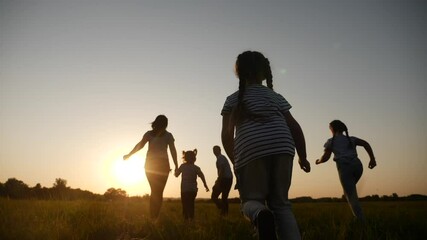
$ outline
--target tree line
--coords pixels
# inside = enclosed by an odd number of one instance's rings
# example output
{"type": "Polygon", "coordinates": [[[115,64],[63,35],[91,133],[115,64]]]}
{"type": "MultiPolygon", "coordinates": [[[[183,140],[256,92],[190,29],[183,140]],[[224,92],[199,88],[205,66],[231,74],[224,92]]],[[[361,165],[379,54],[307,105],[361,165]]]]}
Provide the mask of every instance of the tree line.
{"type": "MultiPolygon", "coordinates": [[[[56,178],[51,188],[43,187],[38,183],[34,187],[30,187],[22,181],[15,178],[10,178],[4,183],[0,183],[0,197],[12,199],[29,199],[52,200],[121,200],[131,198],[137,198],[148,199],[149,195],[147,194],[141,197],[129,197],[125,190],[118,188],[108,188],[104,194],[98,194],[85,190],[81,190],[80,188],[74,189],[68,186],[66,180],[61,178],[56,178]]],[[[392,193],[394,194],[381,196],[377,195],[371,195],[358,198],[362,201],[427,201],[427,195],[413,194],[401,197],[396,194],[398,193],[392,193]]],[[[340,198],[327,197],[315,199],[311,197],[307,196],[305,197],[298,197],[290,200],[293,202],[338,202],[345,201],[344,196],[340,198]]],[[[228,200],[232,203],[240,203],[240,198],[232,198],[228,200]]]]}
{"type": "MultiPolygon", "coordinates": [[[[383,195],[381,196],[376,194],[363,197],[359,197],[360,202],[361,201],[427,201],[427,196],[425,195],[417,194],[413,194],[406,196],[398,196],[398,193],[394,193],[390,195],[383,195]]],[[[306,197],[298,197],[290,200],[293,202],[346,202],[345,196],[343,194],[341,198],[331,197],[326,197],[314,199],[314,198],[308,196],[306,197]]]]}
{"type": "Polygon", "coordinates": [[[10,178],[4,183],[0,183],[0,197],[3,197],[13,199],[29,199],[52,200],[115,200],[124,199],[128,197],[126,191],[119,188],[118,189],[112,188],[107,189],[103,195],[90,192],[86,190],[81,190],[80,188],[74,189],[67,186],[67,180],[60,178],[56,178],[51,188],[43,187],[38,182],[34,187],[30,187],[22,181],[15,178],[10,178]]]}

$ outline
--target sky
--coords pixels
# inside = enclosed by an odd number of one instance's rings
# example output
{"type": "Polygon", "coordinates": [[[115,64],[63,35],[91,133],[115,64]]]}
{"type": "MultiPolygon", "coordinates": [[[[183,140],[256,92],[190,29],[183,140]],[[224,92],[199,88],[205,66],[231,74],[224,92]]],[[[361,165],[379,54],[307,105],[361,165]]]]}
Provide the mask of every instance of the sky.
{"type": "MultiPolygon", "coordinates": [[[[358,185],[359,196],[427,194],[427,125],[427,2],[414,0],[360,1],[353,0],[302,1],[256,0],[240,1],[130,1],[0,0],[0,183],[14,177],[33,187],[38,183],[51,188],[56,178],[67,179],[67,186],[102,194],[111,187],[124,189],[131,197],[151,193],[144,172],[144,162],[147,146],[126,162],[122,159],[151,127],[151,123],[158,114],[165,114],[169,120],[168,132],[173,133],[180,163],[183,150],[199,149],[196,163],[202,170],[211,189],[217,176],[212,146],[221,144],[221,110],[226,97],[238,89],[238,80],[234,74],[234,65],[237,55],[246,50],[261,51],[271,62],[274,90],[284,96],[292,106],[291,113],[302,127],[306,139],[308,160],[312,163],[312,171],[306,174],[299,167],[295,158],[290,198],[306,196],[318,197],[342,197],[342,190],[333,160],[321,165],[313,164],[323,154],[323,144],[331,135],[327,124],[336,118],[348,124],[349,134],[369,141],[374,151],[379,166],[371,170],[367,166],[369,158],[363,148],[357,149],[364,166],[364,173],[358,185]]],[[[181,179],[170,175],[164,197],[179,197],[181,179]]],[[[199,179],[199,198],[210,198],[199,179]]],[[[232,190],[230,197],[238,197],[237,190],[232,190]]]]}

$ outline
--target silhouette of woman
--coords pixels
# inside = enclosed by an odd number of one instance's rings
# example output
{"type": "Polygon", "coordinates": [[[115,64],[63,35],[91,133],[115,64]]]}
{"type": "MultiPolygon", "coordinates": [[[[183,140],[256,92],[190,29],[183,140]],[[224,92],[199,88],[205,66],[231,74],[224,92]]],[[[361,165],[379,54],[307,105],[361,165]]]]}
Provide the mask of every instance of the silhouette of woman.
{"type": "Polygon", "coordinates": [[[131,152],[123,156],[123,159],[126,160],[145,146],[148,141],[148,148],[145,165],[145,172],[151,189],[150,202],[150,216],[154,221],[158,218],[162,204],[163,198],[163,192],[171,169],[170,168],[167,148],[169,148],[176,170],[178,166],[176,149],[174,143],[174,138],[172,134],[166,130],[168,123],[167,117],[163,115],[158,115],[152,124],[152,130],[146,132],[143,136],[142,140],[135,145],[131,152]]]}

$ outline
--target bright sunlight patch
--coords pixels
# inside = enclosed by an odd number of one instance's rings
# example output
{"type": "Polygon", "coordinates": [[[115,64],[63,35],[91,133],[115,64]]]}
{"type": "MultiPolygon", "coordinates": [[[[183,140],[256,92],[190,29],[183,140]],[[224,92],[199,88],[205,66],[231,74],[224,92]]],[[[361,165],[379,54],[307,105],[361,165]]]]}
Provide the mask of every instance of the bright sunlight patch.
{"type": "Polygon", "coordinates": [[[145,161],[138,156],[139,155],[135,155],[125,161],[121,158],[116,160],[113,165],[113,173],[115,178],[117,182],[123,185],[128,186],[140,183],[145,179],[144,166],[145,161]]]}

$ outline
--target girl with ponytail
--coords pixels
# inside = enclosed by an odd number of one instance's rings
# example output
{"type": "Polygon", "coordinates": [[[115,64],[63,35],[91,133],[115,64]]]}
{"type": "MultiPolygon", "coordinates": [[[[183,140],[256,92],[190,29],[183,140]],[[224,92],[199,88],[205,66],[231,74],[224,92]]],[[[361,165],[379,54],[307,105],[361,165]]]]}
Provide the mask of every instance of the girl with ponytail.
{"type": "Polygon", "coordinates": [[[316,164],[320,164],[328,161],[332,153],[334,153],[334,160],[336,163],[340,181],[344,191],[344,193],[353,214],[357,220],[364,221],[364,217],[362,209],[358,200],[356,185],[362,175],[363,169],[362,163],[358,157],[356,149],[357,146],[362,146],[366,150],[370,157],[370,161],[368,167],[371,169],[377,165],[372,149],[369,143],[362,139],[355,137],[349,136],[347,127],[341,120],[334,120],[329,125],[332,134],[332,138],[328,139],[324,146],[325,148],[324,153],[321,158],[316,160],[316,164]]]}
{"type": "Polygon", "coordinates": [[[221,113],[223,120],[221,137],[224,149],[233,164],[237,181],[237,186],[242,203],[242,212],[257,228],[259,239],[300,239],[300,233],[288,199],[288,193],[291,182],[293,160],[295,153],[295,147],[299,158],[300,167],[306,172],[310,172],[310,164],[307,160],[304,135],[299,124],[290,113],[291,106],[284,97],[273,90],[273,78],[269,61],[261,52],[247,51],[240,54],[237,58],[235,66],[235,71],[239,81],[239,90],[227,97],[221,113]],[[265,79],[267,87],[262,84],[265,79]]]}

